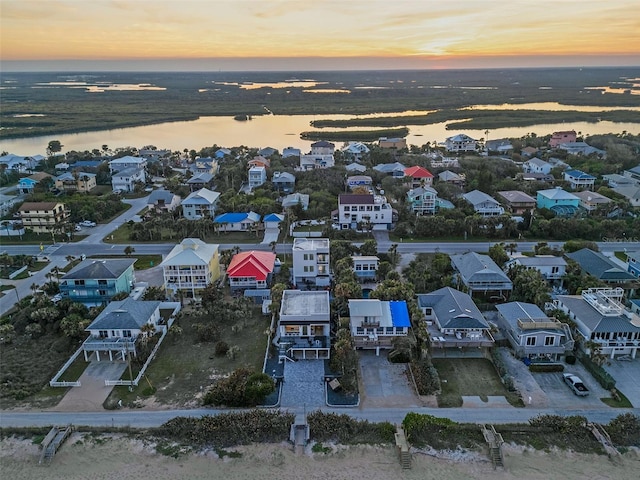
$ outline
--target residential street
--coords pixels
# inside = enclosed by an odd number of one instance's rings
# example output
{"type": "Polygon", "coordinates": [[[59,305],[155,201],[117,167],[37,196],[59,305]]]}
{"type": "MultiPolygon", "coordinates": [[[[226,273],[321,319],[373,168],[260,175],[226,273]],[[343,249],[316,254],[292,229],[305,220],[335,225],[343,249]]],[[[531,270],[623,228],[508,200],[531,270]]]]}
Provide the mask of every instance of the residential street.
{"type": "MultiPolygon", "coordinates": [[[[639,409],[615,409],[611,408],[576,410],[554,409],[506,408],[454,408],[444,409],[412,407],[414,408],[372,408],[368,409],[346,408],[341,409],[321,408],[322,411],[339,414],[347,414],[358,419],[364,419],[374,422],[388,421],[394,423],[400,423],[409,412],[417,413],[449,418],[457,422],[502,424],[507,423],[525,423],[531,418],[541,415],[582,415],[595,422],[606,423],[617,416],[626,413],[639,413],[639,409]]],[[[218,410],[208,409],[152,411],[136,409],[135,410],[95,412],[24,412],[6,411],[0,412],[0,426],[5,427],[16,427],[62,425],[68,424],[88,426],[128,426],[138,428],[156,427],[177,416],[197,417],[225,413],[237,412],[240,410],[218,410]]],[[[299,414],[310,411],[302,406],[286,410],[299,414]]]]}

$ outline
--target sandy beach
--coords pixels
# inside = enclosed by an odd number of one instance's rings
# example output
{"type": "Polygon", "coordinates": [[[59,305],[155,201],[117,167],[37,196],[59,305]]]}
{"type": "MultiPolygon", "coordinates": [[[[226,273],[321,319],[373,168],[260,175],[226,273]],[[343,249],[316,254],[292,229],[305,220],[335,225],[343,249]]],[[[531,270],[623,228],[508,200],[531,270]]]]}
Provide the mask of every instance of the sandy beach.
{"type": "Polygon", "coordinates": [[[579,454],[561,451],[541,452],[517,446],[505,445],[505,469],[494,470],[485,454],[472,452],[457,452],[414,451],[412,470],[401,470],[394,449],[372,446],[331,446],[329,454],[314,453],[308,448],[304,455],[296,455],[289,444],[260,444],[226,449],[241,453],[240,458],[220,457],[213,451],[186,454],[176,458],[157,453],[153,443],[116,436],[91,437],[74,433],[48,466],[38,465],[39,448],[29,440],[9,438],[0,441],[0,476],[11,480],[34,479],[100,480],[111,479],[123,480],[149,478],[156,480],[185,479],[201,479],[250,480],[255,479],[304,480],[339,480],[437,479],[442,480],[465,479],[487,480],[504,479],[534,480],[538,479],[591,480],[606,479],[619,480],[636,479],[640,469],[640,451],[632,450],[613,462],[605,456],[579,454]]]}

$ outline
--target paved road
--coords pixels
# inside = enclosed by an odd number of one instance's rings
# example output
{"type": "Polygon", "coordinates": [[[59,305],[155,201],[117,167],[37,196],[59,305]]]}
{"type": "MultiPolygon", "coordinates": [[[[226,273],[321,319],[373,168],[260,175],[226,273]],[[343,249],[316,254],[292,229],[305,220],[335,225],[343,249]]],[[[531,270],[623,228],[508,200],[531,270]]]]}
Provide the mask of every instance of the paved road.
{"type": "MultiPolygon", "coordinates": [[[[78,255],[80,250],[87,255],[107,255],[117,253],[121,253],[128,244],[105,244],[101,240],[113,230],[102,230],[106,225],[102,225],[95,230],[89,238],[76,243],[66,244],[58,244],[47,247],[46,254],[59,256],[78,255]]],[[[489,247],[500,242],[450,242],[444,243],[434,240],[434,242],[397,243],[397,252],[402,253],[434,253],[438,252],[451,254],[471,251],[482,252],[488,251],[489,247]]],[[[596,242],[599,248],[603,253],[627,250],[632,251],[640,250],[640,242],[596,242]]],[[[156,243],[154,244],[131,244],[139,254],[167,254],[176,243],[156,243]]],[[[40,253],[38,245],[7,245],[2,247],[2,251],[6,251],[9,255],[28,254],[35,255],[40,253]]],[[[271,250],[270,245],[252,244],[219,244],[222,250],[238,246],[243,250],[271,250]]],[[[538,242],[515,242],[517,246],[517,251],[530,253],[538,242]]],[[[292,244],[288,243],[277,244],[276,251],[281,254],[285,253],[290,254],[292,250],[292,244]]],[[[378,251],[385,254],[393,243],[378,243],[378,251]]],[[[560,248],[566,242],[548,242],[549,246],[560,248]]]]}
{"type": "MultiPolygon", "coordinates": [[[[513,423],[526,423],[530,419],[539,415],[581,415],[594,422],[607,423],[616,416],[626,413],[640,414],[640,409],[612,409],[570,410],[513,408],[460,408],[444,409],[443,408],[369,408],[365,410],[355,409],[338,409],[322,408],[321,411],[342,414],[347,414],[358,419],[364,419],[374,422],[388,421],[394,423],[400,423],[409,412],[413,412],[449,418],[457,422],[470,423],[492,423],[496,424],[513,423]]],[[[156,411],[136,410],[104,412],[0,412],[0,427],[11,427],[45,426],[71,424],[78,426],[129,426],[139,428],[156,427],[177,416],[198,417],[239,411],[232,410],[195,409],[193,410],[174,410],[156,411]]],[[[286,409],[297,414],[308,410],[303,407],[286,409]]]]}

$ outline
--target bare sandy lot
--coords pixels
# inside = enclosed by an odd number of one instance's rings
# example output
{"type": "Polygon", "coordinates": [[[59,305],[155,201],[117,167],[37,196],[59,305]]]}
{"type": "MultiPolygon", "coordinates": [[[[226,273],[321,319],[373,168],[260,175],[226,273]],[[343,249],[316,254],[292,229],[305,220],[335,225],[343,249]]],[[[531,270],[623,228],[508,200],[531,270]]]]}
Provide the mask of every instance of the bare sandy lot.
{"type": "Polygon", "coordinates": [[[561,479],[565,480],[602,479],[622,480],[636,478],[640,467],[640,454],[636,449],[613,461],[604,456],[578,454],[564,451],[541,452],[514,446],[505,446],[505,469],[496,471],[483,453],[465,452],[414,451],[412,470],[401,470],[394,449],[371,446],[331,446],[330,453],[312,453],[309,448],[304,455],[295,455],[288,444],[263,444],[239,447],[227,450],[242,453],[240,458],[220,457],[213,451],[187,454],[174,458],[157,453],[153,444],[117,436],[96,438],[75,434],[67,441],[49,466],[38,466],[39,448],[29,440],[10,438],[0,441],[0,476],[13,480],[32,479],[102,480],[106,479],[137,480],[148,477],[157,480],[223,478],[227,480],[277,479],[286,480],[339,480],[437,479],[442,480],[464,479],[489,480],[514,479],[538,480],[561,479]]]}

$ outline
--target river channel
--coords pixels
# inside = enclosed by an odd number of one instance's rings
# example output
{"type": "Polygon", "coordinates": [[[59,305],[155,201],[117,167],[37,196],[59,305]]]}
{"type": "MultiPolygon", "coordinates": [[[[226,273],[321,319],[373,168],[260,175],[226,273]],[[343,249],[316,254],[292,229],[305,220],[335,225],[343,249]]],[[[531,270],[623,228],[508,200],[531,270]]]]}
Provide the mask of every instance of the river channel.
{"type": "MultiPolygon", "coordinates": [[[[269,146],[281,150],[286,147],[300,148],[304,153],[309,151],[312,142],[300,139],[300,132],[313,129],[309,122],[321,119],[341,119],[358,118],[353,115],[263,115],[248,121],[238,121],[230,117],[201,117],[197,120],[175,122],[119,129],[6,140],[0,141],[0,150],[19,155],[31,155],[44,154],[50,140],[59,140],[63,146],[63,152],[99,149],[106,144],[111,150],[120,147],[141,147],[152,144],[161,149],[181,151],[186,148],[198,150],[204,147],[215,145],[229,148],[242,145],[261,148],[269,146]]],[[[635,134],[640,134],[640,124],[602,121],[597,123],[581,122],[548,124],[494,129],[485,134],[484,130],[461,129],[447,130],[445,122],[428,125],[407,125],[410,131],[406,141],[411,145],[422,145],[428,142],[442,142],[448,137],[462,132],[476,139],[482,138],[495,139],[506,137],[521,137],[531,132],[541,136],[560,130],[575,130],[585,135],[628,132],[635,134]]],[[[563,105],[557,108],[590,111],[597,107],[568,107],[563,105]]],[[[512,108],[535,109],[536,104],[512,105],[512,108]]],[[[401,112],[396,115],[419,115],[427,112],[401,112]]],[[[553,110],[554,104],[543,104],[545,109],[553,110]]],[[[487,108],[479,104],[478,109],[487,108]]],[[[371,128],[359,128],[366,131],[371,128]]]]}

